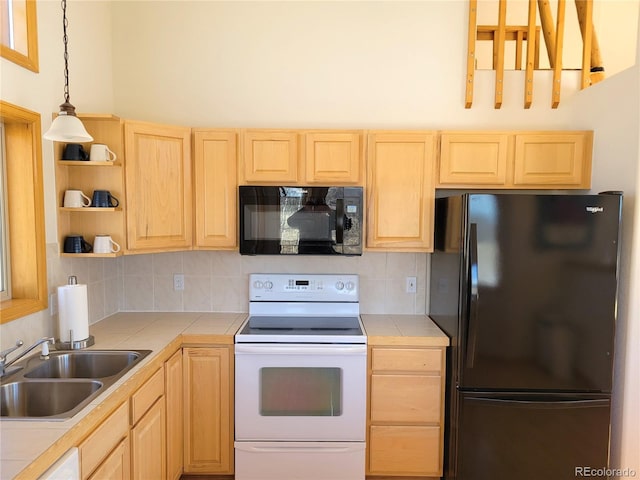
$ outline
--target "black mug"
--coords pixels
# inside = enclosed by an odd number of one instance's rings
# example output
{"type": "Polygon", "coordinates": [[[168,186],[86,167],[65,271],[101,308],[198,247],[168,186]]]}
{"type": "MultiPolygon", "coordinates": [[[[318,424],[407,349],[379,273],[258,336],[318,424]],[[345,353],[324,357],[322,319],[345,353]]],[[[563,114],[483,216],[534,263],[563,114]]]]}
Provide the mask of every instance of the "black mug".
{"type": "Polygon", "coordinates": [[[92,198],[91,206],[96,207],[119,207],[119,200],[115,197],[107,190],[94,190],[92,198]]]}
{"type": "Polygon", "coordinates": [[[78,160],[85,161],[89,160],[89,156],[88,152],[86,152],[81,144],[71,143],[66,145],[63,154],[63,160],[78,160]]]}
{"type": "Polygon", "coordinates": [[[65,253],[90,253],[92,250],[92,245],[84,240],[83,236],[79,235],[70,235],[65,237],[63,249],[65,253]]]}

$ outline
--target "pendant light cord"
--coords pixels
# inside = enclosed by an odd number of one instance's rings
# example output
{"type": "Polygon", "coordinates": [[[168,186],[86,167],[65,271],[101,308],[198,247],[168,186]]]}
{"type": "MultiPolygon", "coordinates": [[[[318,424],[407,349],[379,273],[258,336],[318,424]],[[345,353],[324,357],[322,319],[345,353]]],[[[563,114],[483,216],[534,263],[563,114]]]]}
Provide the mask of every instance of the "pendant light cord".
{"type": "Polygon", "coordinates": [[[68,48],[67,50],[68,38],[67,31],[68,21],[66,15],[66,11],[67,1],[63,0],[61,2],[63,13],[63,32],[64,54],[64,79],[65,77],[64,93],[65,103],[69,103],[69,84],[68,55],[68,48]]]}

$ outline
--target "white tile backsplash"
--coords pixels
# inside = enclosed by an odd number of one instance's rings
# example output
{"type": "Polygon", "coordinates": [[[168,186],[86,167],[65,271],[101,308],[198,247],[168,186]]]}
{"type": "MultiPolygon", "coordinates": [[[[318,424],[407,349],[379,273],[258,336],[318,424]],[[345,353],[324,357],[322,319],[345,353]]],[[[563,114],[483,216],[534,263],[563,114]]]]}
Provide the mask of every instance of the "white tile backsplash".
{"type": "Polygon", "coordinates": [[[189,251],[176,253],[143,255],[151,258],[152,274],[148,269],[148,260],[141,260],[136,256],[124,256],[124,310],[148,310],[161,311],[248,311],[248,277],[250,273],[351,273],[360,275],[361,285],[361,309],[363,313],[398,313],[419,314],[425,312],[427,254],[413,253],[366,253],[359,257],[295,256],[241,256],[237,252],[217,251],[189,251]],[[185,277],[185,291],[173,292],[173,273],[183,273],[185,277]],[[407,276],[417,276],[417,294],[406,294],[405,288],[407,276]],[[154,286],[148,291],[150,283],[154,286]]]}

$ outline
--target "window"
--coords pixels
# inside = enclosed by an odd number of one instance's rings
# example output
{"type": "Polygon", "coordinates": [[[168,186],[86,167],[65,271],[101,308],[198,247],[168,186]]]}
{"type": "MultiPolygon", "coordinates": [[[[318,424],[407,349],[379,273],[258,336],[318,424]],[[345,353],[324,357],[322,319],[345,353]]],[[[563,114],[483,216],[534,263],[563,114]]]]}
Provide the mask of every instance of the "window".
{"type": "Polygon", "coordinates": [[[23,67],[35,72],[39,72],[39,66],[37,42],[36,0],[1,0],[0,5],[0,55],[5,58],[23,67]]]}
{"type": "Polygon", "coordinates": [[[0,121],[3,125],[4,134],[5,186],[3,206],[5,210],[6,225],[4,231],[8,244],[14,248],[2,249],[7,255],[7,261],[11,268],[11,298],[2,301],[0,305],[0,323],[4,323],[47,308],[47,286],[46,253],[44,219],[41,130],[41,120],[39,114],[0,100],[0,121]]]}
{"type": "Polygon", "coordinates": [[[4,125],[0,122],[0,302],[11,298],[10,280],[9,247],[8,241],[9,237],[7,232],[8,228],[8,224],[6,211],[7,195],[6,181],[5,142],[4,125]]]}

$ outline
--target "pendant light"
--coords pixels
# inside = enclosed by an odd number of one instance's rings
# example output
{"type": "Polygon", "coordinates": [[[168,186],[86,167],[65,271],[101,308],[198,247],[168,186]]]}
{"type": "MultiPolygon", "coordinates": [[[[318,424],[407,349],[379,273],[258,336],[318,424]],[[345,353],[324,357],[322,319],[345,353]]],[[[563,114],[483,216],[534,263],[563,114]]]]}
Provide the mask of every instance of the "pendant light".
{"type": "Polygon", "coordinates": [[[67,29],[68,23],[66,15],[66,0],[62,0],[63,20],[64,63],[64,74],[65,78],[64,95],[64,102],[60,106],[60,111],[57,117],[53,121],[50,128],[43,136],[44,139],[60,142],[76,142],[80,143],[93,141],[93,137],[87,132],[81,121],[76,117],[75,108],[69,101],[69,82],[68,59],[68,53],[67,46],[68,42],[67,29]]]}

